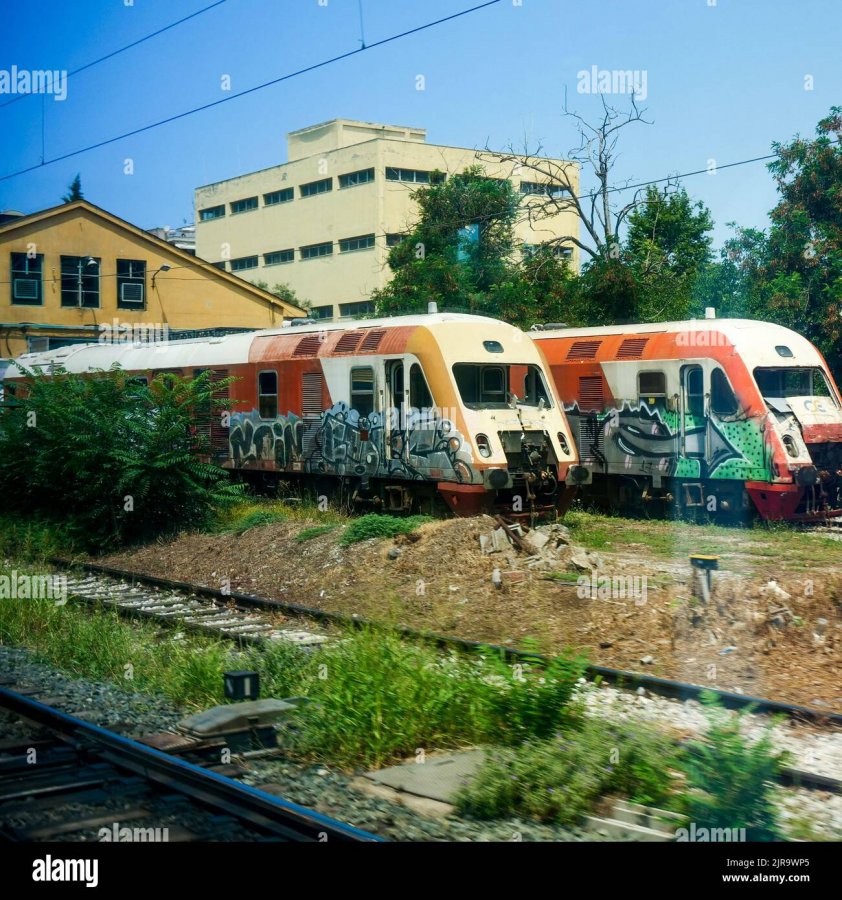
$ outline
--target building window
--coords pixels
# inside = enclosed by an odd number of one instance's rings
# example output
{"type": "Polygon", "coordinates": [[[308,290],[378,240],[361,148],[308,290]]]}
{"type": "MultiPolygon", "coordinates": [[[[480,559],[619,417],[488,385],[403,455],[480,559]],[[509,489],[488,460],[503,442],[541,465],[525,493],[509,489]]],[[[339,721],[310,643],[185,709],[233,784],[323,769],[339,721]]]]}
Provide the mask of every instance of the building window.
{"type": "Polygon", "coordinates": [[[17,305],[41,305],[43,301],[42,282],[43,254],[11,253],[11,303],[17,305]]]}
{"type": "Polygon", "coordinates": [[[258,200],[257,196],[231,201],[230,208],[232,215],[247,212],[258,208],[258,200]]]}
{"type": "Polygon", "coordinates": [[[287,249],[264,254],[264,265],[268,266],[294,262],[294,249],[287,249]]]}
{"type": "Polygon", "coordinates": [[[331,305],[314,307],[310,310],[309,317],[313,319],[329,319],[333,317],[333,306],[331,305]]]}
{"type": "Polygon", "coordinates": [[[328,192],[332,190],[332,178],[328,178],[301,185],[299,189],[301,198],[307,197],[328,192]]]}
{"type": "Polygon", "coordinates": [[[319,244],[300,247],[301,260],[307,260],[332,255],[333,251],[333,242],[327,242],[319,244]]]}
{"type": "Polygon", "coordinates": [[[542,183],[527,181],[520,182],[520,192],[524,195],[530,195],[546,196],[558,199],[568,192],[566,187],[560,185],[548,183],[542,183]]]}
{"type": "Polygon", "coordinates": [[[344,253],[373,248],[375,245],[375,236],[372,232],[372,234],[339,240],[340,253],[344,253]]]}
{"type": "Polygon", "coordinates": [[[430,184],[442,183],[445,179],[444,173],[434,171],[416,170],[393,167],[386,167],[386,180],[395,181],[430,184]]]}
{"type": "Polygon", "coordinates": [[[212,207],[203,209],[199,211],[199,217],[200,221],[208,221],[223,217],[225,216],[225,209],[224,204],[212,207]]]}
{"type": "Polygon", "coordinates": [[[339,183],[340,189],[351,187],[372,182],[375,180],[375,172],[374,167],[345,174],[339,176],[339,183]]]}
{"type": "Polygon", "coordinates": [[[273,419],[277,417],[278,411],[278,376],[276,371],[272,370],[260,372],[258,376],[258,406],[260,418],[267,419],[273,419]]]}
{"type": "Polygon", "coordinates": [[[217,262],[211,263],[212,266],[221,270],[224,271],[226,270],[226,265],[225,261],[221,261],[217,262]]]}
{"type": "Polygon", "coordinates": [[[264,194],[263,197],[265,206],[275,205],[292,201],[294,198],[294,188],[287,188],[264,194]]]}
{"type": "Polygon", "coordinates": [[[391,247],[395,246],[401,243],[405,236],[401,234],[395,233],[386,233],[386,246],[391,247]]]}
{"type": "Polygon", "coordinates": [[[340,317],[344,318],[368,314],[374,312],[374,304],[370,301],[359,301],[339,304],[340,317]]]}
{"type": "Polygon", "coordinates": [[[117,259],[117,308],[143,308],[145,301],[146,261],[137,260],[117,259]]]}
{"type": "Polygon", "coordinates": [[[370,367],[352,367],[350,374],[350,406],[358,412],[361,417],[369,416],[374,410],[374,370],[370,367]]]}
{"type": "Polygon", "coordinates": [[[258,256],[256,255],[244,257],[231,260],[231,271],[234,272],[257,268],[258,266],[258,256]]]}
{"type": "Polygon", "coordinates": [[[75,307],[96,308],[100,307],[100,259],[91,257],[67,256],[60,256],[61,270],[61,306],[66,307],[75,307]]]}

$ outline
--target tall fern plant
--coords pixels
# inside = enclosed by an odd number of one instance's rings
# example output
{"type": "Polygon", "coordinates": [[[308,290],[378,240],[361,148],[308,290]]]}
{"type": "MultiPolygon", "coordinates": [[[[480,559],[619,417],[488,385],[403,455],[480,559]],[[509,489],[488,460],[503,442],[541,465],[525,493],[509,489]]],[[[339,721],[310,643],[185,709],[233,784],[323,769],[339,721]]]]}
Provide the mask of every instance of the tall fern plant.
{"type": "Polygon", "coordinates": [[[59,370],[50,375],[27,371],[28,382],[0,417],[0,501],[8,511],[62,523],[76,543],[90,550],[102,550],[204,523],[217,507],[239,497],[240,487],[231,484],[226,471],[202,461],[206,440],[194,428],[194,411],[210,409],[221,415],[224,402],[212,396],[225,383],[211,383],[210,372],[191,379],[164,373],[147,384],[116,368],[91,375],[78,375],[59,370]]]}

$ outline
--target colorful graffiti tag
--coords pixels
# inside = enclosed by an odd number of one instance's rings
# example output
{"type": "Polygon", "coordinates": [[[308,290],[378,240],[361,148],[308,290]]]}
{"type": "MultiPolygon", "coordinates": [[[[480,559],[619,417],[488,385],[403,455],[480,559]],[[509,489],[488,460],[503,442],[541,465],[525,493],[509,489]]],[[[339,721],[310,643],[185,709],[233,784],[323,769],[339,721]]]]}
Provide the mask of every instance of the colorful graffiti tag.
{"type": "Polygon", "coordinates": [[[762,437],[757,422],[748,419],[717,421],[711,416],[684,415],[683,427],[678,413],[624,401],[622,405],[599,412],[581,411],[577,402],[566,409],[569,423],[579,437],[578,446],[583,462],[591,462],[595,470],[608,473],[647,474],[659,473],[665,476],[690,477],[742,478],[763,477],[767,470],[762,437]]]}
{"type": "Polygon", "coordinates": [[[451,420],[430,415],[428,411],[411,410],[403,417],[392,412],[391,416],[375,411],[365,417],[341,401],[323,413],[318,424],[309,426],[293,413],[270,420],[261,418],[256,410],[230,416],[229,451],[233,467],[243,467],[268,462],[279,469],[301,471],[363,477],[376,477],[481,483],[482,475],[473,469],[470,451],[463,436],[456,430],[451,420]]]}

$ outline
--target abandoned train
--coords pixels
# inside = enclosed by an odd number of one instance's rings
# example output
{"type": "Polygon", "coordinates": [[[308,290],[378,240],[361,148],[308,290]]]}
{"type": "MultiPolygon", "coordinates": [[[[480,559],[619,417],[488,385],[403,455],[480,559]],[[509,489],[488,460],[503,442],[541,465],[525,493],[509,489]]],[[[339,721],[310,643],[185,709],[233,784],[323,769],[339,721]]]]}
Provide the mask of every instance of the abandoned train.
{"type": "MultiPolygon", "coordinates": [[[[537,347],[520,329],[486,317],[437,313],[427,315],[331,324],[308,323],[264,331],[150,344],[85,344],[19,357],[21,368],[91,374],[117,366],[141,379],[166,371],[189,376],[209,369],[220,386],[218,394],[229,414],[207,417],[195,424],[207,434],[213,461],[224,467],[261,478],[299,480],[322,491],[338,491],[358,504],[389,511],[432,510],[440,504],[461,515],[494,510],[516,515],[563,511],[575,490],[564,485],[569,469],[576,461],[576,451],[563,410],[537,347]]],[[[26,376],[14,365],[5,374],[7,384],[26,376]]]]}
{"type": "Polygon", "coordinates": [[[758,321],[709,318],[683,322],[576,329],[547,326],[532,333],[544,353],[578,446],[580,463],[570,470],[584,497],[607,506],[640,513],[699,512],[726,520],[744,519],[757,514],[768,520],[816,520],[842,515],[842,398],[822,356],[810,342],[788,328],[758,321]]]}

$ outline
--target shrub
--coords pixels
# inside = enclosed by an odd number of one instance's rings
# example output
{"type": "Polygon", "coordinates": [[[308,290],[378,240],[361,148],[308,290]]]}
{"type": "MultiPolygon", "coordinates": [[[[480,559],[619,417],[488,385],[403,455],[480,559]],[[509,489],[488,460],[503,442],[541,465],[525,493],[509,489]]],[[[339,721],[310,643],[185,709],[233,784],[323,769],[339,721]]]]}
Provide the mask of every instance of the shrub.
{"type": "Polygon", "coordinates": [[[709,714],[710,724],[703,740],[691,742],[688,746],[686,769],[689,790],[685,810],[690,820],[701,827],[738,829],[746,828],[746,839],[756,841],[777,840],[780,836],[772,794],[773,782],[786,763],[787,754],[774,752],[770,728],[754,743],[744,737],[741,728],[743,715],[734,716],[712,708],[709,714]]]}
{"type": "Polygon", "coordinates": [[[666,738],[653,731],[625,726],[615,731],[598,720],[582,720],[579,728],[569,728],[547,740],[529,741],[517,748],[492,751],[475,776],[459,792],[456,801],[461,812],[479,818],[524,816],[568,826],[577,824],[582,815],[592,811],[600,798],[608,794],[622,794],[635,801],[664,804],[669,801],[673,783],[669,770],[676,757],[676,750],[666,738]]]}
{"type": "Polygon", "coordinates": [[[0,489],[9,510],[38,516],[49,522],[62,523],[70,538],[86,549],[99,549],[126,542],[147,539],[187,526],[197,526],[208,520],[216,506],[238,498],[242,489],[229,483],[225,470],[199,461],[207,443],[193,425],[197,413],[208,417],[222,401],[213,398],[221,383],[212,383],[208,371],[193,380],[170,374],[157,375],[147,386],[116,368],[90,376],[72,375],[60,370],[49,376],[30,371],[28,384],[0,418],[0,489]]]}
{"type": "Polygon", "coordinates": [[[346,545],[373,538],[382,539],[395,537],[400,534],[407,534],[426,522],[431,521],[431,517],[419,515],[400,518],[388,515],[374,514],[368,514],[352,520],[341,537],[341,544],[346,545]]]}

